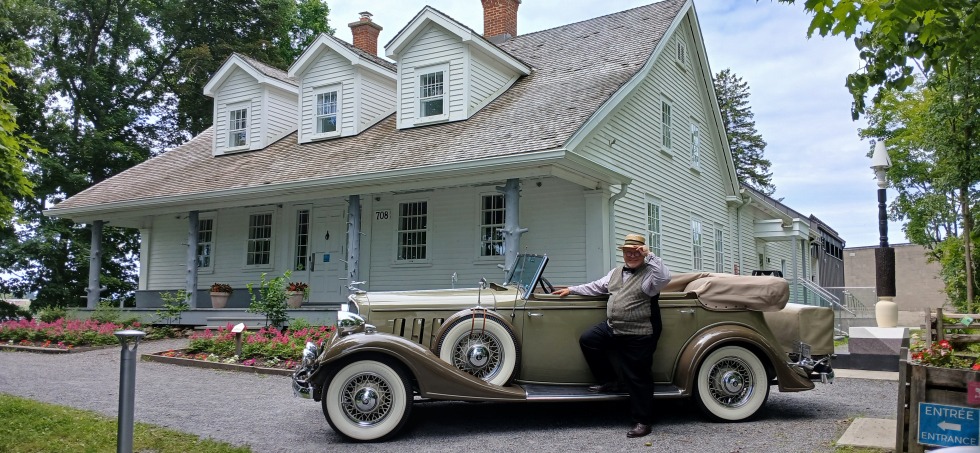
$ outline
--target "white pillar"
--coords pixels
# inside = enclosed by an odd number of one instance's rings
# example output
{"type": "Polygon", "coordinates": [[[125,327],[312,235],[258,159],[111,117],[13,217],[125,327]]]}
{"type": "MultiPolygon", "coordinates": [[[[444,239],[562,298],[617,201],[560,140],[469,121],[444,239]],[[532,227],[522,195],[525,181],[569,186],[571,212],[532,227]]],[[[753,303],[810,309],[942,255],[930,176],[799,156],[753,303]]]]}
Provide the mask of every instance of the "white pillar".
{"type": "Polygon", "coordinates": [[[197,248],[199,233],[199,220],[198,211],[190,211],[188,217],[188,230],[186,260],[186,271],[185,290],[187,293],[189,306],[193,309],[198,307],[197,302],[198,269],[197,260],[197,248]]]}
{"type": "Polygon", "coordinates": [[[98,304],[102,290],[100,284],[102,249],[102,242],[104,221],[100,220],[96,220],[91,225],[91,239],[89,263],[89,275],[87,293],[87,308],[92,309],[96,308],[98,304]]]}
{"type": "Polygon", "coordinates": [[[348,215],[347,222],[348,226],[347,243],[347,265],[348,271],[347,280],[349,285],[359,280],[360,268],[359,270],[360,252],[361,218],[361,208],[359,195],[350,195],[348,198],[348,215]]]}

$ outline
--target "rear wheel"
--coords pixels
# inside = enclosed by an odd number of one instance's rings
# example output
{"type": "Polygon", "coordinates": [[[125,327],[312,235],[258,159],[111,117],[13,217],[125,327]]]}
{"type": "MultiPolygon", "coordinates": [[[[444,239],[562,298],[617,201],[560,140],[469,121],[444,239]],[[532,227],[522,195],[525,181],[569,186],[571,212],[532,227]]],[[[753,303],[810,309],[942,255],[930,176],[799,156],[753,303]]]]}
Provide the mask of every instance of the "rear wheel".
{"type": "Polygon", "coordinates": [[[441,359],[457,368],[491,384],[502,386],[507,384],[515,375],[519,359],[520,350],[515,336],[512,331],[504,322],[493,316],[484,316],[481,312],[465,316],[455,321],[443,331],[438,340],[436,349],[441,359]]]}
{"type": "Polygon", "coordinates": [[[769,383],[764,365],[756,355],[743,347],[735,346],[725,346],[711,352],[701,364],[697,377],[695,398],[703,412],[713,419],[725,421],[741,421],[753,416],[767,399],[769,390],[769,383]]]}
{"type": "Polygon", "coordinates": [[[413,400],[412,388],[408,378],[400,365],[389,359],[357,360],[343,367],[330,379],[322,399],[322,408],[329,424],[337,433],[346,438],[358,441],[382,441],[396,434],[406,423],[411,412],[413,400]]]}

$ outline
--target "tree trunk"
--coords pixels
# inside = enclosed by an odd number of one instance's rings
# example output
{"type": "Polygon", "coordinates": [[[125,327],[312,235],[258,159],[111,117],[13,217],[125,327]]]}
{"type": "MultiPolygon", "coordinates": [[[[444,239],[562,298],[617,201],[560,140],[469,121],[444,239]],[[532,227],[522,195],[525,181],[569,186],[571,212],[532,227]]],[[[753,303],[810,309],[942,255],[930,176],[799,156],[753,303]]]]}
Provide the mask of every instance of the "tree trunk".
{"type": "Polygon", "coordinates": [[[972,248],[971,239],[973,223],[969,193],[969,186],[960,187],[960,195],[961,211],[963,215],[963,229],[965,260],[966,290],[966,303],[967,313],[973,313],[974,289],[974,272],[972,260],[972,248]]]}

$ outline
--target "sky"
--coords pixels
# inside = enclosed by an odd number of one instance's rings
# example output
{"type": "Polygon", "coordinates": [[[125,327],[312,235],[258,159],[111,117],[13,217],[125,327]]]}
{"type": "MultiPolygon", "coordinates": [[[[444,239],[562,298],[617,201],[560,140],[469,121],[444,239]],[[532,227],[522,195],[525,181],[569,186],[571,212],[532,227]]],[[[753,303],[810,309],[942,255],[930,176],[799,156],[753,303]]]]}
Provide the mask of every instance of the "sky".
{"type": "MultiPolygon", "coordinates": [[[[877,188],[867,155],[871,145],[858,137],[858,129],[866,126],[864,118],[852,122],[850,111],[852,98],[844,85],[846,76],[860,68],[861,62],[853,43],[840,37],[806,37],[810,18],[800,3],[788,5],[771,0],[694,0],[712,75],[728,67],[749,85],[749,103],[755,118],[757,130],[767,143],[765,157],[770,160],[776,192],[772,196],[805,216],[814,215],[835,230],[846,242],[847,247],[875,246],[879,244],[877,188]]],[[[362,11],[370,11],[374,22],[383,27],[379,39],[379,54],[383,54],[385,45],[427,4],[479,32],[483,32],[482,7],[479,0],[382,0],[328,1],[330,25],[336,29],[336,36],[349,42],[352,38],[348,23],[356,21],[362,11]]],[[[648,4],[653,0],[523,0],[518,11],[518,35],[556,27],[648,4]]],[[[889,243],[908,243],[899,223],[889,222],[889,243]]],[[[889,203],[895,196],[894,191],[888,190],[889,203]]]]}

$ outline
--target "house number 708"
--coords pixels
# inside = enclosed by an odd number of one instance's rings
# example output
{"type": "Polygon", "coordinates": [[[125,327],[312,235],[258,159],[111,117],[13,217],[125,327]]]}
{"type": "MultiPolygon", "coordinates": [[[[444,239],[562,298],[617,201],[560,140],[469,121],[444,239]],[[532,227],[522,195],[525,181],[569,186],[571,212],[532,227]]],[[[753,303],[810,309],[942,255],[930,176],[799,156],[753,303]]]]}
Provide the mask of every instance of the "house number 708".
{"type": "Polygon", "coordinates": [[[375,214],[375,220],[388,220],[390,215],[390,211],[388,210],[384,210],[380,211],[376,211],[375,214]]]}

